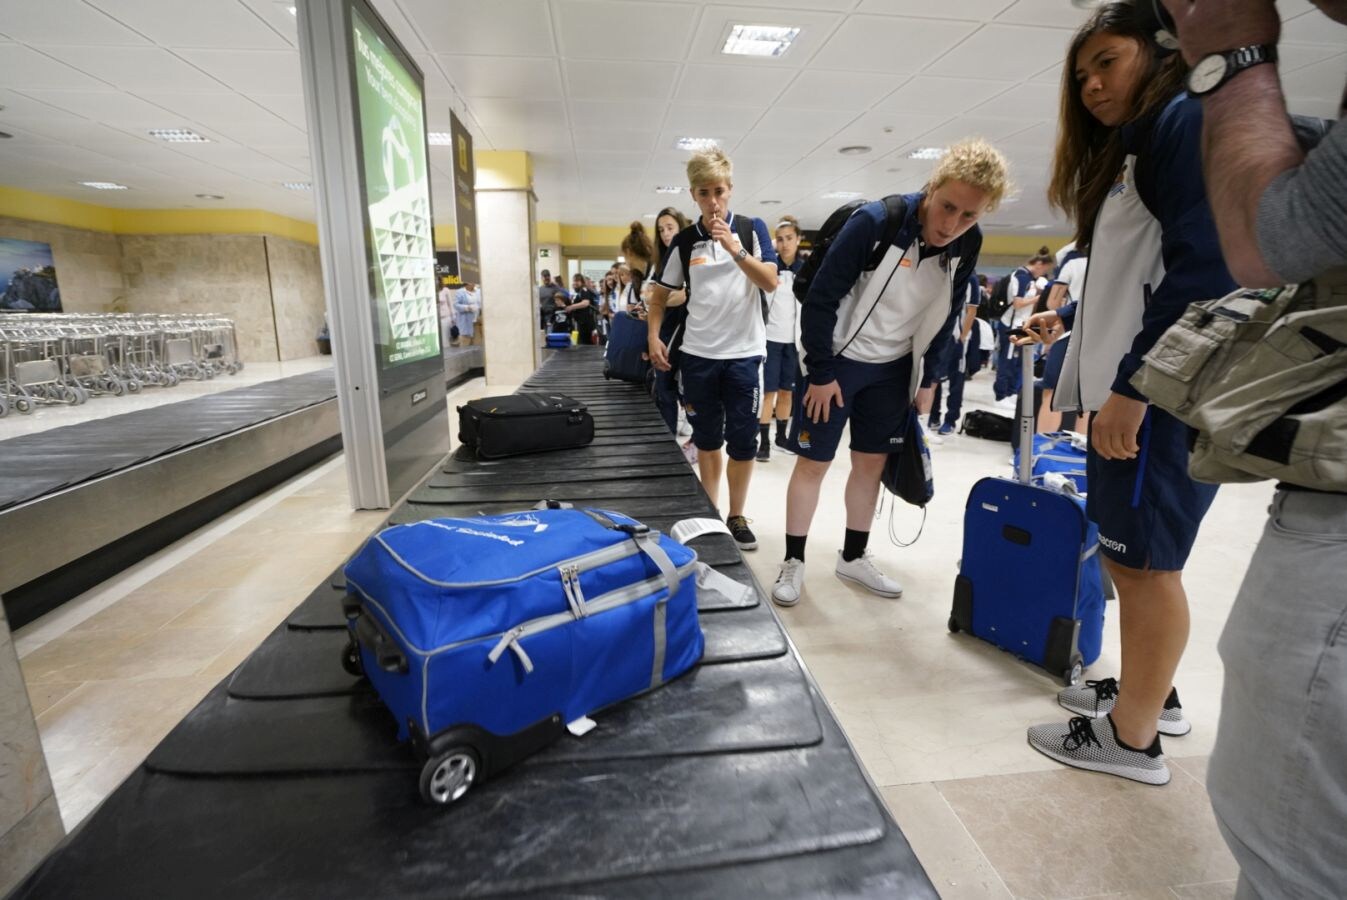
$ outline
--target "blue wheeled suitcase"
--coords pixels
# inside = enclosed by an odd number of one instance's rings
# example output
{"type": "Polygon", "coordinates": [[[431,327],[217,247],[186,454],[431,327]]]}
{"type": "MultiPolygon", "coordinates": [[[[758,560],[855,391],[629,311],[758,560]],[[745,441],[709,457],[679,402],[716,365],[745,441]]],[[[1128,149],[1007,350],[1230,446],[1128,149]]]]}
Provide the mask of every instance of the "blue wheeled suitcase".
{"type": "Polygon", "coordinates": [[[546,335],[546,347],[550,349],[560,349],[572,347],[572,343],[569,331],[567,332],[551,332],[546,335]]]}
{"type": "MultiPolygon", "coordinates": [[[[985,478],[974,484],[966,505],[962,553],[948,629],[953,632],[967,632],[1046,669],[1070,686],[1100,654],[1104,619],[1104,595],[1096,526],[1086,519],[1083,499],[1034,485],[1031,473],[1032,416],[1024,414],[1019,418],[1020,440],[1019,479],[985,478]]],[[[1026,370],[1032,365],[1030,354],[1022,354],[1026,370]]],[[[1032,375],[1027,370],[1024,383],[1031,391],[1032,375]]]]}
{"type": "Polygon", "coordinates": [[[604,374],[605,378],[645,384],[651,371],[651,363],[644,357],[648,349],[648,336],[646,321],[633,318],[624,312],[619,312],[613,316],[605,352],[604,374]]]}
{"type": "Polygon", "coordinates": [[[349,672],[365,675],[398,722],[400,740],[410,739],[426,761],[421,773],[421,794],[430,803],[447,804],[458,800],[475,783],[544,748],[570,728],[576,733],[593,726],[587,715],[680,676],[700,660],[705,645],[697,614],[698,565],[694,551],[620,513],[564,508],[547,508],[475,518],[432,520],[390,527],[373,536],[344,568],[348,591],[345,607],[352,638],[342,659],[349,672]]]}

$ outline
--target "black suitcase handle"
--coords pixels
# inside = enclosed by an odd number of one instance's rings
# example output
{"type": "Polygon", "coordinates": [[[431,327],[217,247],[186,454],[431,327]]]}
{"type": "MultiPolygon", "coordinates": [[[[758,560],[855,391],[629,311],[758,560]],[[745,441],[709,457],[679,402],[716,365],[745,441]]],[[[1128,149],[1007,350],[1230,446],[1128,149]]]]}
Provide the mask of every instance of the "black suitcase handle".
{"type": "Polygon", "coordinates": [[[355,632],[357,640],[373,653],[381,669],[392,674],[406,674],[409,668],[406,656],[382,627],[372,616],[367,613],[355,618],[355,632]]]}

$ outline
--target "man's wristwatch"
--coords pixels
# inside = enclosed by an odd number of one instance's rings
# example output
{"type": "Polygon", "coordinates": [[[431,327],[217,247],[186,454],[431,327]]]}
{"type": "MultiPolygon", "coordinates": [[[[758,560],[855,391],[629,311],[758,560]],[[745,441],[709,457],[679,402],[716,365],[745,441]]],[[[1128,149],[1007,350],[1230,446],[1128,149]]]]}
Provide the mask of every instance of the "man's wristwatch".
{"type": "Polygon", "coordinates": [[[736,255],[736,259],[739,261],[746,259],[749,255],[748,251],[741,246],[736,255]]]}
{"type": "Polygon", "coordinates": [[[1187,75],[1187,90],[1191,95],[1200,97],[1212,93],[1241,71],[1265,63],[1277,63],[1277,53],[1275,45],[1247,45],[1230,51],[1207,55],[1196,63],[1187,75]]]}

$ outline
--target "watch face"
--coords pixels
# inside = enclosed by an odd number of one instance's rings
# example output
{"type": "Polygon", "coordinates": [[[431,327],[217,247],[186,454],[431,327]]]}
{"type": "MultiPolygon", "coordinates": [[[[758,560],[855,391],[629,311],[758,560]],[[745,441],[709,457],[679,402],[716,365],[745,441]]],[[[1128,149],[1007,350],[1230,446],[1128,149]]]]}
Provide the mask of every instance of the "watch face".
{"type": "Polygon", "coordinates": [[[1208,92],[1220,84],[1225,74],[1228,64],[1224,55],[1214,54],[1203,58],[1194,66],[1189,75],[1188,83],[1190,91],[1196,94],[1208,92]]]}

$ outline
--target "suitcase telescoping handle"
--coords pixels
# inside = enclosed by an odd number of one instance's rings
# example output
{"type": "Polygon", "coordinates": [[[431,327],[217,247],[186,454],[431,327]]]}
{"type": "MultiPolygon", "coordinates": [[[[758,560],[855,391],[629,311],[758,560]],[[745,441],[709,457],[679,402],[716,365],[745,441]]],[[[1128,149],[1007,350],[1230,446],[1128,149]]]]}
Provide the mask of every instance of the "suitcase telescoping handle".
{"type": "MultiPolygon", "coordinates": [[[[1019,415],[1017,424],[1019,440],[1018,479],[1024,485],[1032,482],[1034,420],[1036,411],[1033,406],[1034,396],[1034,353],[1036,345],[1030,344],[1020,348],[1020,362],[1022,370],[1022,378],[1019,415]]],[[[1012,337],[1028,335],[1024,328],[1015,328],[1009,333],[1012,337]]]]}

